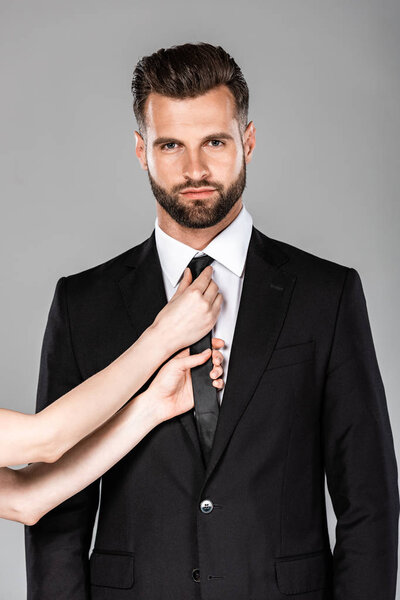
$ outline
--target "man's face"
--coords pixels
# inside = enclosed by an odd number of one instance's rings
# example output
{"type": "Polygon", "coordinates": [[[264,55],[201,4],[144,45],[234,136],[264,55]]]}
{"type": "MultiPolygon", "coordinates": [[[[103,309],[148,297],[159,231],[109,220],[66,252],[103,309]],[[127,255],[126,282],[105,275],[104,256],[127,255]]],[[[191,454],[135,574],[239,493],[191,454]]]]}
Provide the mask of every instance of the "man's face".
{"type": "Polygon", "coordinates": [[[177,223],[190,228],[204,228],[213,226],[225,217],[242,195],[246,182],[246,164],[250,159],[253,147],[248,151],[248,138],[254,135],[254,126],[251,122],[247,128],[243,140],[235,113],[234,97],[226,86],[219,86],[196,98],[175,99],[151,92],[145,104],[146,119],[146,143],[136,131],[136,152],[143,168],[147,169],[151,187],[156,200],[177,223]]]}

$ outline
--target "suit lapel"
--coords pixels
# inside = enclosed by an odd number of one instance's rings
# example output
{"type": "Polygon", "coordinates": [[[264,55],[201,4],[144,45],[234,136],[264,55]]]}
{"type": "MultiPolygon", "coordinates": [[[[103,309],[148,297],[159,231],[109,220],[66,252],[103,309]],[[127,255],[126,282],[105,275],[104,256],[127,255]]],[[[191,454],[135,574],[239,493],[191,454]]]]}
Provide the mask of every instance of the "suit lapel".
{"type": "Polygon", "coordinates": [[[282,327],[288,308],[296,277],[278,268],[289,258],[269,238],[253,227],[246,260],[245,273],[240,304],[232,343],[228,373],[210,460],[206,471],[205,484],[215,468],[257,386],[259,380],[268,363],[282,327]]]}
{"type": "Polygon", "coordinates": [[[119,284],[127,311],[133,326],[136,331],[138,337],[151,325],[155,317],[167,302],[160,264],[155,242],[155,233],[153,229],[151,236],[142,244],[137,254],[129,256],[124,265],[131,267],[126,275],[120,279],[119,284]]]}
{"type": "MultiPolygon", "coordinates": [[[[134,256],[130,255],[125,264],[131,269],[119,282],[124,302],[137,337],[141,335],[152,323],[157,315],[167,302],[161,266],[155,240],[155,231],[153,230],[151,236],[142,244],[138,254],[134,256]]],[[[189,436],[201,461],[203,460],[196,427],[192,410],[177,417],[189,436]]],[[[152,377],[138,393],[147,388],[159,369],[157,370],[152,377]]]]}

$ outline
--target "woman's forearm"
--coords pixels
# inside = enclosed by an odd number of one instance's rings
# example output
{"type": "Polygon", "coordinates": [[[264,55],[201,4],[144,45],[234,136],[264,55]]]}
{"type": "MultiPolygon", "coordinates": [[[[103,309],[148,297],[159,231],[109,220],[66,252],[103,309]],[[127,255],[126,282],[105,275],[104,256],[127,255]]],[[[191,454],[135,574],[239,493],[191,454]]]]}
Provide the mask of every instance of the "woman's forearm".
{"type": "Polygon", "coordinates": [[[0,518],[3,517],[10,520],[21,521],[21,514],[20,505],[22,501],[22,495],[21,491],[20,478],[17,471],[6,467],[0,468],[0,518]]]}
{"type": "Polygon", "coordinates": [[[68,451],[55,464],[37,463],[18,470],[0,469],[0,487],[3,482],[2,499],[0,506],[0,517],[22,522],[31,525],[37,522],[42,516],[62,502],[86,487],[114,465],[133,448],[162,420],[156,399],[149,388],[130,402],[100,428],[68,451]],[[10,487],[4,489],[5,484],[10,487]]]}
{"type": "Polygon", "coordinates": [[[54,462],[83,438],[102,425],[136,393],[162,363],[169,358],[172,350],[165,345],[165,341],[156,327],[150,326],[133,345],[109,365],[61,397],[36,415],[27,415],[7,410],[0,410],[0,466],[24,464],[30,462],[54,462]]]}

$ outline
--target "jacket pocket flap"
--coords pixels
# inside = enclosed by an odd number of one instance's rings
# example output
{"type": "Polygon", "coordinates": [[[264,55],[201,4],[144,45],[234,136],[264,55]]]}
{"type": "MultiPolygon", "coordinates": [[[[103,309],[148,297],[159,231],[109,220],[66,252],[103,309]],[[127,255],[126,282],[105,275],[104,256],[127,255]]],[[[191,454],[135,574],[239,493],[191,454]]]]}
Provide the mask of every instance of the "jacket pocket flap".
{"type": "Polygon", "coordinates": [[[90,560],[90,577],[92,585],[106,587],[122,589],[128,589],[132,587],[134,582],[134,558],[132,553],[124,552],[115,552],[109,551],[93,550],[90,560]]]}
{"type": "Polygon", "coordinates": [[[323,551],[310,554],[299,558],[295,557],[289,557],[276,559],[275,566],[278,588],[284,594],[288,595],[309,592],[330,586],[331,566],[331,554],[324,550],[323,551]]]}
{"type": "Polygon", "coordinates": [[[266,370],[283,366],[300,363],[312,359],[314,354],[315,342],[316,341],[312,340],[311,341],[283,347],[277,348],[276,347],[272,354],[266,370]]]}

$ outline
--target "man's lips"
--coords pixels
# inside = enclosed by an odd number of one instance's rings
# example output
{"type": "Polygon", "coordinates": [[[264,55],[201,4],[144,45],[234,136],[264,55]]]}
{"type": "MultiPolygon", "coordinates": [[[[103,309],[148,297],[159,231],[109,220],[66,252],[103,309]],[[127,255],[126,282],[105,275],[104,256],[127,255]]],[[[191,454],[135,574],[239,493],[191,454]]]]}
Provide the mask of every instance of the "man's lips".
{"type": "Polygon", "coordinates": [[[203,188],[189,188],[182,191],[181,193],[185,194],[188,193],[199,193],[215,191],[215,188],[205,187],[203,188]]]}
{"type": "Polygon", "coordinates": [[[205,199],[211,196],[215,190],[217,189],[208,187],[205,187],[201,188],[195,188],[197,189],[189,188],[187,189],[182,191],[181,194],[185,196],[186,199],[205,199]]]}

